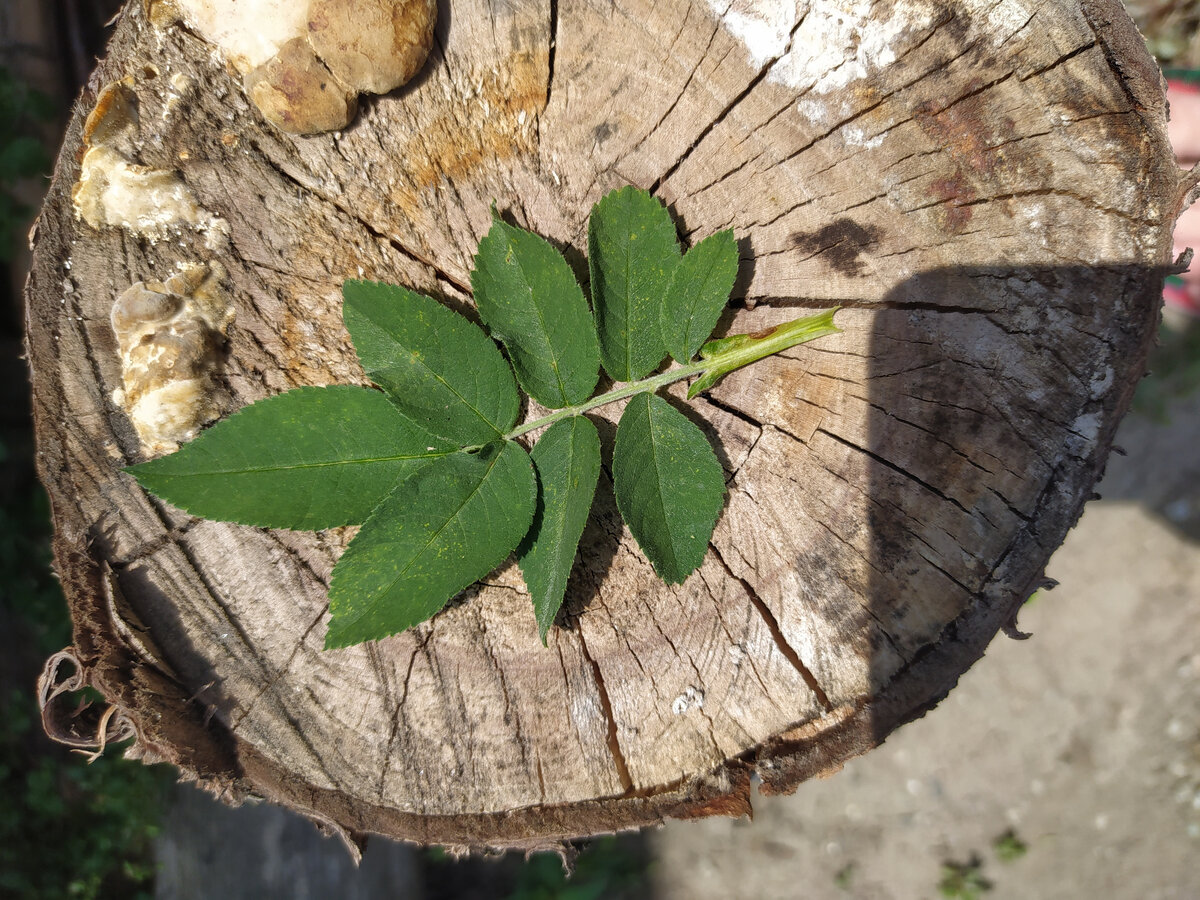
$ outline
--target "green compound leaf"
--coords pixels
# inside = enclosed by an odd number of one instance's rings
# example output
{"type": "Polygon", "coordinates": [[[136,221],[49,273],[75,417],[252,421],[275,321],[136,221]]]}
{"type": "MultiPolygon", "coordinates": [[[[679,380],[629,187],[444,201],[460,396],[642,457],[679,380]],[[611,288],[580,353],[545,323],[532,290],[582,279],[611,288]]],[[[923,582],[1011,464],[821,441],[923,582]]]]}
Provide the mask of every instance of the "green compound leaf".
{"type": "Polygon", "coordinates": [[[738,249],[731,230],[725,230],[706,238],[687,252],[676,269],[666,292],[660,319],[661,332],[667,351],[681,365],[690,361],[716,326],[736,279],[738,267],[738,249]]]}
{"type": "Polygon", "coordinates": [[[363,522],[399,480],[432,459],[459,449],[425,431],[399,412],[382,393],[365,387],[343,386],[301,388],[254,403],[208,429],[176,453],[127,468],[145,488],[193,515],[254,526],[313,530],[363,522]]]}
{"type": "Polygon", "coordinates": [[[594,424],[584,416],[573,416],[551,426],[542,436],[531,453],[540,486],[540,492],[532,526],[518,551],[520,566],[532,597],[541,640],[546,645],[546,635],[564,599],[567,583],[578,545],[594,498],[600,467],[600,440],[594,424]]]}
{"type": "Polygon", "coordinates": [[[334,568],[329,591],[331,620],[325,643],[327,649],[380,639],[404,630],[433,616],[455,595],[491,571],[514,549],[528,531],[534,513],[536,486],[529,457],[519,445],[509,441],[491,444],[475,454],[460,452],[430,462],[401,482],[370,516],[334,568]]]}
{"type": "Polygon", "coordinates": [[[520,384],[534,399],[553,410],[587,400],[598,380],[599,350],[595,328],[582,291],[564,257],[543,238],[497,219],[480,244],[471,281],[479,314],[497,339],[505,344],[520,384]]]}
{"type": "Polygon", "coordinates": [[[669,283],[681,256],[674,224],[667,209],[648,192],[627,186],[609,193],[592,209],[589,225],[589,261],[592,295],[603,367],[615,381],[639,380],[658,366],[666,354],[660,331],[660,309],[669,283]]]}
{"type": "Polygon", "coordinates": [[[520,404],[512,371],[493,341],[478,326],[432,299],[400,287],[362,281],[348,281],[343,285],[344,318],[361,362],[369,377],[383,388],[401,411],[435,434],[468,447],[495,441],[514,425],[520,404]]]}
{"type": "Polygon", "coordinates": [[[633,535],[661,578],[669,583],[680,583],[701,564],[723,503],[725,492],[723,470],[704,434],[692,422],[657,395],[646,393],[631,398],[618,425],[613,458],[614,491],[619,509],[633,535]]]}

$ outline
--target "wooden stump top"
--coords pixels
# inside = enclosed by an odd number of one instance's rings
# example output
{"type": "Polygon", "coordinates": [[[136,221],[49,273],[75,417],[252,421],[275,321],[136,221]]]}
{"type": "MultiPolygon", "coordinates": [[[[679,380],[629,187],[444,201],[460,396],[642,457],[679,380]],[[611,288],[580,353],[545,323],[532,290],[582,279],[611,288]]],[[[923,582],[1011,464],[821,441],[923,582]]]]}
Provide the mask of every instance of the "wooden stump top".
{"type": "Polygon", "coordinates": [[[55,557],[75,622],[74,660],[137,736],[132,754],[169,761],[233,802],[250,794],[281,802],[353,837],[372,832],[424,842],[524,848],[679,817],[748,812],[752,775],[766,791],[783,791],[868,749],[942,697],[1039,583],[1044,566],[1089,497],[1153,340],[1172,228],[1188,189],[1168,148],[1160,76],[1117,2],[1027,5],[1018,0],[745,2],[461,2],[441,4],[432,57],[413,85],[367,103],[343,133],[285,136],[264,122],[208,46],[184,28],[156,29],[132,3],[73,118],[35,241],[28,332],[41,469],[56,520],[55,557]],[[519,570],[511,560],[428,623],[379,643],[323,652],[329,571],[353,532],[291,533],[195,520],[145,494],[121,469],[143,455],[127,413],[113,398],[122,376],[109,310],[131,283],[163,281],[190,264],[220,265],[234,316],[217,373],[221,413],[297,385],[365,381],[341,321],[341,281],[359,277],[400,283],[469,306],[468,273],[492,203],[579,256],[592,203],[624,182],[651,189],[669,204],[689,241],[731,226],[742,247],[740,286],[722,328],[747,332],[835,304],[844,333],[737,372],[694,405],[727,468],[729,498],[703,566],[680,587],[658,582],[617,515],[605,475],[550,648],[542,649],[519,570]],[[123,79],[138,113],[121,150],[128,162],[175,175],[196,205],[195,220],[147,228],[80,221],[73,206],[88,116],[104,86],[123,79]]]}

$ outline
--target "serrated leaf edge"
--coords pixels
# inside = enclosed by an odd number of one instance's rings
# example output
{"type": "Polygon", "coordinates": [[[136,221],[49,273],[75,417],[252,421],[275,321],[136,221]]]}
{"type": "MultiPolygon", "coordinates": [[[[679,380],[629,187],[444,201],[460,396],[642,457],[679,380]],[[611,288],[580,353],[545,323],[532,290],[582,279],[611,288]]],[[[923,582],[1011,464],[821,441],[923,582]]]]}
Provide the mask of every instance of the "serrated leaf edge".
{"type": "MultiPolygon", "coordinates": [[[[446,522],[442,524],[421,549],[419,553],[413,554],[413,560],[419,558],[463,509],[475,496],[487,481],[488,477],[495,467],[504,451],[503,446],[490,465],[487,471],[480,479],[474,490],[466,497],[451,516],[447,517],[446,522]]],[[[345,644],[331,644],[328,639],[332,633],[333,596],[338,576],[338,568],[336,563],[330,577],[329,591],[331,618],[330,627],[326,634],[326,640],[324,646],[325,650],[345,648],[369,641],[374,641],[389,637],[407,630],[418,622],[378,636],[345,644]]],[[[528,499],[528,505],[530,512],[530,522],[526,524],[522,537],[526,534],[531,523],[536,489],[536,478],[531,478],[532,491],[528,499]]],[[[518,538],[516,543],[497,558],[488,566],[487,571],[491,571],[501,564],[520,542],[521,538],[518,538]]],[[[435,616],[460,592],[480,580],[474,579],[458,591],[446,597],[441,607],[428,618],[421,621],[429,621],[435,616]]],[[[412,560],[396,577],[391,580],[386,589],[376,593],[387,593],[405,575],[412,564],[412,560]]],[[[520,451],[532,473],[532,463],[527,452],[516,442],[507,440],[502,442],[494,442],[515,446],[520,451]]],[[[421,467],[395,486],[388,496],[403,488],[404,482],[413,477],[427,467],[421,467]]],[[[361,615],[352,620],[356,622],[362,619],[361,615]]],[[[382,506],[385,501],[381,500],[376,509],[382,506]]],[[[368,522],[375,516],[372,512],[372,517],[368,517],[368,522]]],[[[466,452],[464,449],[456,452],[466,452]]]]}

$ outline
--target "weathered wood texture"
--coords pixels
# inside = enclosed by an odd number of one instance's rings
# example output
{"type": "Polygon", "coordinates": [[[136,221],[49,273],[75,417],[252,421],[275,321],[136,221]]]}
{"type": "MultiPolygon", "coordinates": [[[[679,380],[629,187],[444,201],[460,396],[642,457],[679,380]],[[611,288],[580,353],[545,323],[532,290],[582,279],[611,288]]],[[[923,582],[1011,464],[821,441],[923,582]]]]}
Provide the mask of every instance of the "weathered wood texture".
{"type": "Polygon", "coordinates": [[[208,49],[184,29],[155,32],[131,5],[73,121],[39,230],[27,300],[41,466],[57,522],[56,560],[76,623],[76,653],[85,674],[138,730],[134,753],[169,760],[232,800],[256,793],[344,830],[469,845],[528,846],[680,816],[746,812],[753,772],[777,792],[866,750],[943,696],[1028,595],[1093,487],[1152,340],[1172,225],[1187,191],[1165,139],[1165,110],[1157,70],[1116,2],[1026,3],[1016,1],[611,2],[443,2],[433,56],[414,85],[369,104],[345,133],[295,139],[267,128],[208,49]],[[690,240],[732,226],[742,242],[742,277],[724,328],[755,331],[806,309],[841,304],[844,333],[736,373],[693,407],[722,448],[730,495],[703,567],[680,587],[660,584],[620,523],[604,476],[563,615],[543,650],[519,572],[511,561],[429,623],[378,644],[322,653],[328,576],[350,533],[272,532],[191,519],[141,492],[120,467],[139,458],[138,438],[111,395],[121,376],[108,310],[130,283],[165,279],[181,264],[218,260],[228,272],[235,313],[221,379],[226,410],[296,385],[364,381],[340,318],[340,283],[349,276],[391,280],[467,305],[470,261],[494,200],[515,219],[579,253],[591,203],[626,181],[652,189],[672,206],[690,240]],[[159,241],[75,220],[69,193],[78,176],[82,123],[103,84],[129,76],[140,107],[139,161],[179,173],[205,210],[229,224],[227,245],[189,228],[159,241]]]}

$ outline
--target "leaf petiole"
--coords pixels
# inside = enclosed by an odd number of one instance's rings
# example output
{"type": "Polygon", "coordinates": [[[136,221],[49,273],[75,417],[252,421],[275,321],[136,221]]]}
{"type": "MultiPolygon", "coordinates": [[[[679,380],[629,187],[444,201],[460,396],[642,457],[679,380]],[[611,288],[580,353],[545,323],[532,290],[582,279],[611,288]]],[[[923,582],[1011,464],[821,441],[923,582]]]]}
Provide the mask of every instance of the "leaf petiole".
{"type": "Polygon", "coordinates": [[[545,416],[526,423],[514,429],[505,435],[505,439],[511,439],[569,417],[579,415],[594,409],[640,393],[655,391],[660,388],[680,380],[705,372],[712,364],[708,361],[697,361],[639,381],[630,382],[609,392],[597,396],[583,403],[565,407],[545,416]]]}
{"type": "MultiPolygon", "coordinates": [[[[841,307],[834,307],[819,314],[794,320],[754,334],[739,334],[709,342],[702,347],[700,360],[670,369],[658,375],[629,383],[579,404],[565,407],[519,426],[504,435],[504,439],[512,439],[570,417],[579,415],[613,402],[647,392],[653,392],[677,381],[697,375],[702,375],[688,390],[689,399],[710,388],[724,375],[769,356],[811,340],[842,331],[833,322],[833,316],[841,307]]],[[[468,451],[480,448],[468,446],[468,451]]]]}
{"type": "Polygon", "coordinates": [[[704,375],[691,386],[688,392],[688,400],[710,388],[724,375],[774,354],[806,342],[842,331],[832,321],[840,307],[834,307],[819,314],[790,321],[757,333],[734,335],[706,343],[700,348],[701,359],[708,367],[704,375]]]}

